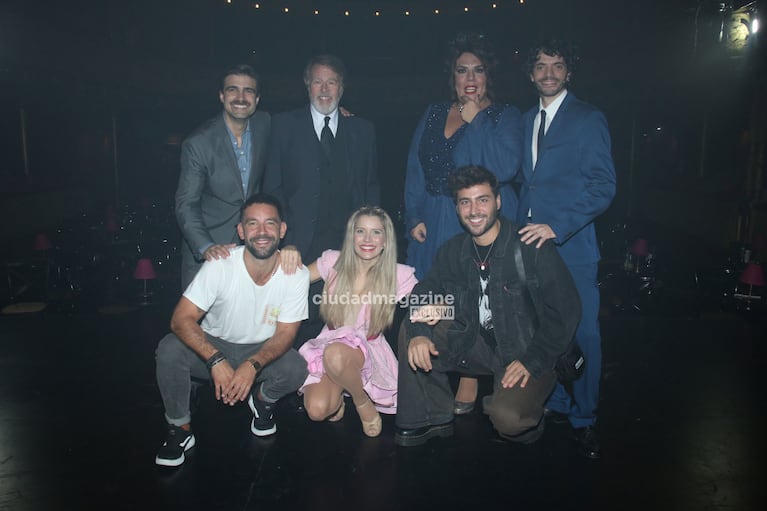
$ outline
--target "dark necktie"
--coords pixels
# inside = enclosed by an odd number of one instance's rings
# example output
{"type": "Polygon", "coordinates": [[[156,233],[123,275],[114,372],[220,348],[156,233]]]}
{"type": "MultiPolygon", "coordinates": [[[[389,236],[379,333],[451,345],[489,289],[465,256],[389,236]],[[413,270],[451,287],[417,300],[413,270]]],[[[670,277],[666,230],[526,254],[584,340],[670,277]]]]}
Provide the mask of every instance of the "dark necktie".
{"type": "Polygon", "coordinates": [[[329,157],[331,153],[332,145],[334,138],[331,128],[329,127],[330,117],[326,116],[324,119],[324,127],[322,128],[320,140],[322,146],[326,156],[329,157]]]}
{"type": "Polygon", "coordinates": [[[540,159],[542,152],[542,147],[545,134],[546,111],[542,109],[540,112],[540,123],[537,138],[537,146],[536,165],[540,159]]]}

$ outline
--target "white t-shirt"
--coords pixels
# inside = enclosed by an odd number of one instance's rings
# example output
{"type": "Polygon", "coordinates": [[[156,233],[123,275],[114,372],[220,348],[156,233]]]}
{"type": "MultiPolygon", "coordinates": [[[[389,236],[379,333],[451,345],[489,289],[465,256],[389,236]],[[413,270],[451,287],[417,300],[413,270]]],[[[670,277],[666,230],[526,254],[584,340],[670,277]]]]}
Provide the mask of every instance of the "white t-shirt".
{"type": "Polygon", "coordinates": [[[248,274],[244,261],[244,246],[231,249],[229,258],[205,262],[183,295],[201,309],[207,311],[201,325],[204,332],[233,344],[256,344],[268,340],[275,332],[277,322],[288,323],[302,321],[308,317],[309,270],[304,266],[291,275],[285,275],[280,267],[264,286],[257,286],[248,274]]]}

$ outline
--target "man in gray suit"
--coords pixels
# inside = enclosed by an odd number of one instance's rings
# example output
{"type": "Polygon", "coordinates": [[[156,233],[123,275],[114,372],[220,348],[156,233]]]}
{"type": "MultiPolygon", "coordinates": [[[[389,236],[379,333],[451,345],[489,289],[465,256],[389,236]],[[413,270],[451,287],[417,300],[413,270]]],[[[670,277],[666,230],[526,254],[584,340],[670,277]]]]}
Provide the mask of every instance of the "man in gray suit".
{"type": "Polygon", "coordinates": [[[238,243],[236,227],[241,207],[247,197],[259,191],[265,164],[271,123],[269,113],[255,111],[260,98],[258,75],[250,65],[238,65],[224,72],[219,96],[224,111],[197,128],[183,143],[181,154],[181,171],[176,196],[175,210],[177,220],[185,241],[182,251],[182,289],[186,289],[204,261],[228,257],[230,249],[238,243]]]}

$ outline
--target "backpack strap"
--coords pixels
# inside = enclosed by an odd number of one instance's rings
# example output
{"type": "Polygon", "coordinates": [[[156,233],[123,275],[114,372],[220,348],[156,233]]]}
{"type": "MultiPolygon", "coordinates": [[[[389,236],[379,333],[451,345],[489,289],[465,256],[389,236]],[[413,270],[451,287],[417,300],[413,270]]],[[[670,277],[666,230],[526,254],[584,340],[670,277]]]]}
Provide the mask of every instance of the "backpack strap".
{"type": "Polygon", "coordinates": [[[522,242],[517,238],[513,243],[513,252],[516,270],[522,287],[527,288],[532,299],[537,309],[537,299],[538,281],[537,276],[534,272],[530,275],[526,270],[522,253],[522,242]]]}
{"type": "Polygon", "coordinates": [[[522,285],[527,286],[527,276],[522,255],[521,248],[521,243],[518,239],[513,243],[514,259],[516,268],[518,276],[522,285]]]}

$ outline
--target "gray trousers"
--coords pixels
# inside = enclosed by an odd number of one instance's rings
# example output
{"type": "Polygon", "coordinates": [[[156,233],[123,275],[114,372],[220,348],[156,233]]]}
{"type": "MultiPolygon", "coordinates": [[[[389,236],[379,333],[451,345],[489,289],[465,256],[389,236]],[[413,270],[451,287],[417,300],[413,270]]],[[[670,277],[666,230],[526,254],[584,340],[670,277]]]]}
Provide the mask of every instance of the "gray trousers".
{"type": "MultiPolygon", "coordinates": [[[[432,370],[428,373],[421,370],[413,371],[408,364],[407,347],[410,341],[406,332],[404,321],[399,330],[399,362],[397,426],[406,429],[446,423],[453,419],[453,406],[454,396],[448,380],[448,371],[474,375],[494,375],[494,392],[485,402],[484,412],[488,415],[496,431],[502,436],[512,441],[527,443],[537,440],[543,432],[543,405],[555,386],[556,378],[553,370],[547,371],[538,378],[530,377],[525,388],[520,388],[519,384],[507,389],[500,387],[505,368],[496,352],[478,334],[473,346],[461,364],[452,363],[443,356],[432,357],[432,370]]],[[[438,351],[446,352],[444,343],[451,321],[440,321],[433,330],[433,340],[438,351]]]]}
{"type": "MultiPolygon", "coordinates": [[[[210,380],[210,374],[203,360],[174,334],[170,333],[159,342],[156,352],[156,378],[165,409],[165,416],[169,424],[180,426],[191,422],[190,406],[191,378],[210,380]]],[[[306,360],[292,348],[282,356],[268,364],[258,373],[251,392],[255,393],[257,388],[266,402],[275,402],[281,397],[297,390],[303,383],[308,374],[306,360]]],[[[234,369],[261,349],[263,343],[255,344],[234,344],[206,334],[207,340],[226,356],[227,360],[234,369]]]]}

